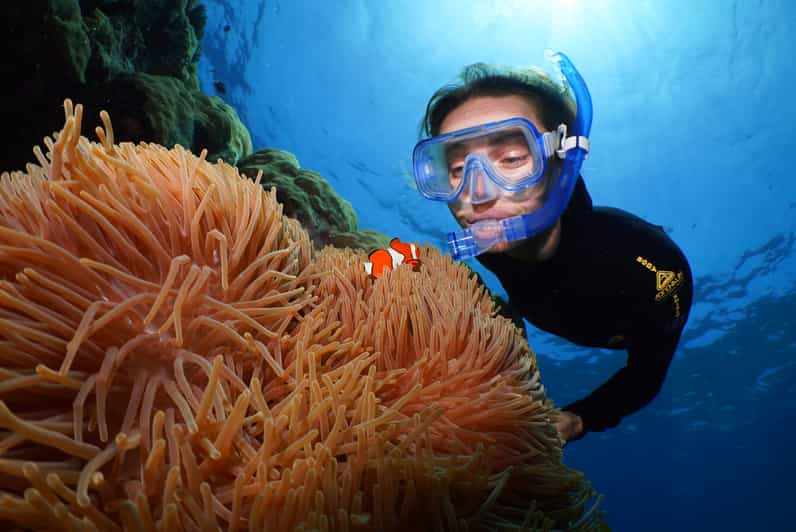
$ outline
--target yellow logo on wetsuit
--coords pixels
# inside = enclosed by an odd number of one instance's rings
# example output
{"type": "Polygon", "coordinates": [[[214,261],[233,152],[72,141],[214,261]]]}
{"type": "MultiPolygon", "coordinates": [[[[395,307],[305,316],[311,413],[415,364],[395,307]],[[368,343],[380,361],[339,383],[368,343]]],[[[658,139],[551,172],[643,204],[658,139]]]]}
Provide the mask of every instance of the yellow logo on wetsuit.
{"type": "Polygon", "coordinates": [[[660,291],[664,289],[675,277],[674,272],[668,271],[656,271],[656,289],[660,291]]]}
{"type": "Polygon", "coordinates": [[[655,297],[656,301],[659,301],[666,297],[678,288],[683,280],[683,272],[678,272],[675,276],[674,272],[666,271],[658,271],[657,286],[658,292],[655,297]],[[661,283],[661,274],[666,274],[665,282],[661,283]]]}
{"type": "MultiPolygon", "coordinates": [[[[652,272],[656,273],[656,288],[657,292],[654,301],[659,302],[674,292],[683,283],[684,275],[682,271],[675,273],[671,271],[663,270],[658,270],[656,266],[650,261],[640,256],[635,260],[652,272]]],[[[678,313],[679,315],[679,301],[677,301],[678,313]]]]}

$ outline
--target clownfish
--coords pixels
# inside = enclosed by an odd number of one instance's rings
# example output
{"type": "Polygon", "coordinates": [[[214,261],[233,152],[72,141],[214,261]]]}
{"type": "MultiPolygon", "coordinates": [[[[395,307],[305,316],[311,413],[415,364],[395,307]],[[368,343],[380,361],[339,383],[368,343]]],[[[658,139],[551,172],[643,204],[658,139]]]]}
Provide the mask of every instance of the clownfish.
{"type": "Polygon", "coordinates": [[[419,265],[419,253],[415,244],[405,243],[396,237],[391,240],[388,248],[384,249],[378,249],[371,252],[368,257],[368,261],[364,265],[365,271],[374,278],[379,278],[385,273],[383,272],[392,270],[401,264],[407,264],[414,268],[419,265]]]}

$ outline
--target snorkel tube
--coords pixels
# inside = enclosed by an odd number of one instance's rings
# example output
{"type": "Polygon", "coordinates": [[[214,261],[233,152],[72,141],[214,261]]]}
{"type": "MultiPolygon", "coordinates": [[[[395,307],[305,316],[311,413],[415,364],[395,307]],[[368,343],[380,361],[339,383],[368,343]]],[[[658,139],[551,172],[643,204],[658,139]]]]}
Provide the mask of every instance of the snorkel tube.
{"type": "Polygon", "coordinates": [[[560,174],[554,184],[547,202],[541,209],[533,213],[499,220],[487,220],[479,221],[467,228],[448,234],[448,246],[454,260],[462,260],[482,254],[500,243],[522,240],[541,232],[553,225],[564,212],[578,178],[583,161],[588,154],[589,148],[588,138],[592,120],[592,106],[590,94],[585,82],[566,55],[559,53],[545,53],[555,65],[574,94],[577,107],[577,113],[572,131],[568,132],[565,126],[558,128],[562,133],[559,155],[566,153],[560,174]]]}

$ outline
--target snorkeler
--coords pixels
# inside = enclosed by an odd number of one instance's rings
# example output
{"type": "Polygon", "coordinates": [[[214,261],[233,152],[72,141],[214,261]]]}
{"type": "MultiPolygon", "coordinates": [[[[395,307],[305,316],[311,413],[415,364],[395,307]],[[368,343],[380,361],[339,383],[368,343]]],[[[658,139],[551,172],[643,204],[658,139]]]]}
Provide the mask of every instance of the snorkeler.
{"type": "Polygon", "coordinates": [[[421,131],[428,136],[416,145],[413,156],[414,175],[419,191],[428,199],[447,203],[462,230],[448,234],[449,248],[455,259],[475,257],[499,278],[509,297],[509,303],[534,326],[581,346],[628,350],[627,364],[589,395],[564,407],[556,425],[564,442],[577,440],[588,432],[616,427],[623,418],[647,405],[659,393],[688,317],[692,300],[692,276],[686,257],[661,227],[616,208],[594,207],[579,169],[588,152],[592,101],[584,81],[564,54],[549,55],[562,77],[557,81],[540,69],[495,68],[481,63],[465,67],[459,83],[440,88],[429,100],[421,131]]]}

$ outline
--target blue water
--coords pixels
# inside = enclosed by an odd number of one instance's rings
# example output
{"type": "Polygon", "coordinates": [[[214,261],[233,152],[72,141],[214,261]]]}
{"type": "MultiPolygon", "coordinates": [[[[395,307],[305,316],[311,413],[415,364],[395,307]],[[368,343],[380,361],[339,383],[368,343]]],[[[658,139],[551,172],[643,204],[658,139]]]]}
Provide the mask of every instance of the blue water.
{"type": "MultiPolygon", "coordinates": [[[[425,201],[409,186],[408,164],[420,120],[431,92],[454,77],[462,66],[478,61],[516,65],[541,64],[545,47],[566,51],[588,83],[594,103],[592,154],[582,170],[595,204],[617,206],[664,226],[688,256],[696,279],[695,306],[661,394],[648,407],[609,432],[591,434],[565,449],[565,462],[584,472],[604,498],[608,523],[617,531],[724,530],[793,530],[792,503],[796,473],[794,422],[796,415],[796,175],[793,171],[796,63],[796,4],[788,1],[758,1],[480,0],[334,0],[205,0],[209,16],[200,75],[204,91],[214,95],[213,81],[225,83],[223,98],[236,108],[252,133],[255,148],[274,147],[294,152],[303,166],[321,173],[356,208],[361,227],[444,247],[444,234],[456,226],[445,206],[425,201]]],[[[573,347],[528,325],[528,330],[549,394],[559,406],[592,390],[624,363],[624,353],[573,347]]],[[[493,276],[486,276],[492,290],[503,291],[493,276]]]]}

